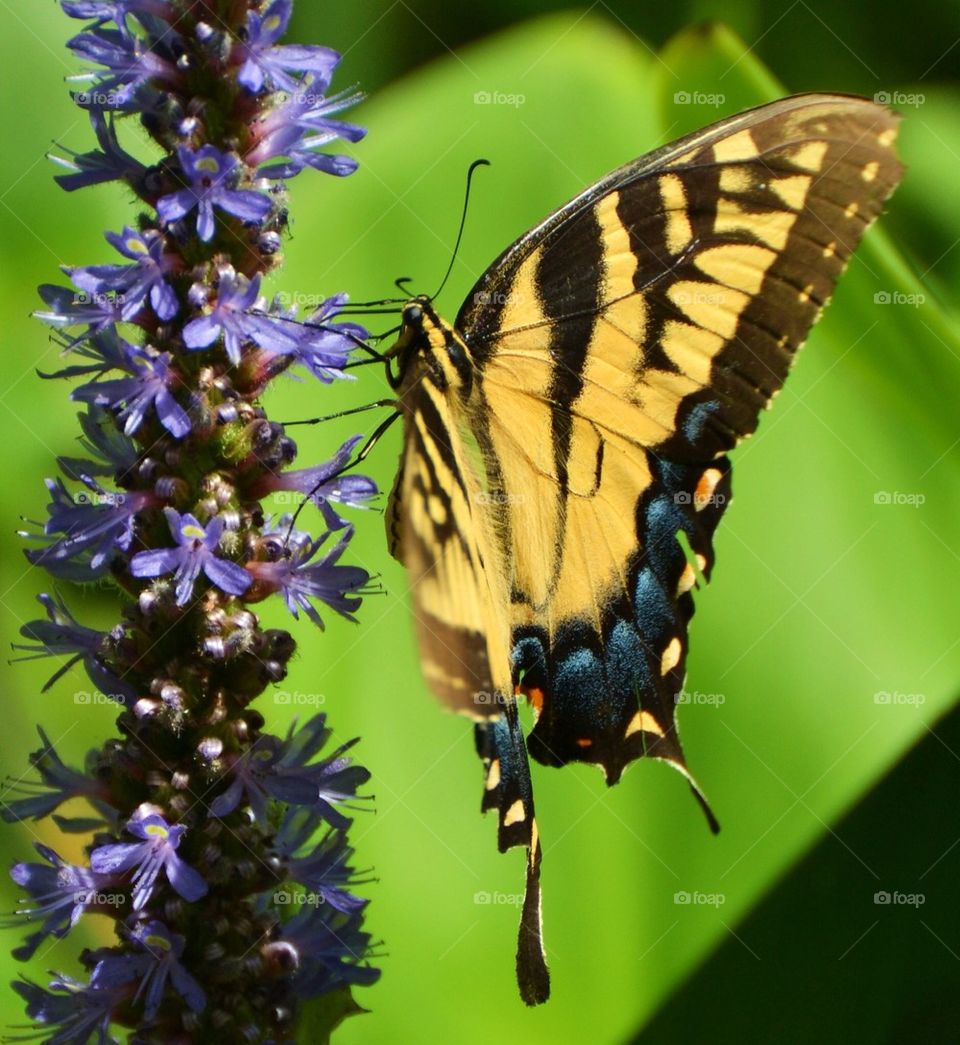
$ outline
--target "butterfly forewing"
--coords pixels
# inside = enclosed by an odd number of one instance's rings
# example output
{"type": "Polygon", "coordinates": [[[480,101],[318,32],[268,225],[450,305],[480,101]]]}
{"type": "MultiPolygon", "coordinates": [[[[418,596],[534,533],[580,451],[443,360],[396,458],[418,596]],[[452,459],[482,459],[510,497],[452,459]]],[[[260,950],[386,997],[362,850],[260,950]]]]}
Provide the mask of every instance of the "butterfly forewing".
{"type": "Polygon", "coordinates": [[[781,386],[794,356],[867,225],[876,217],[902,172],[892,149],[897,119],[883,107],[840,95],[787,99],[723,122],[614,172],[516,243],[475,287],[456,322],[482,377],[470,409],[505,516],[498,529],[510,568],[515,675],[539,711],[529,750],[543,762],[597,761],[614,781],[628,762],[646,753],[683,767],[674,721],[674,705],[682,688],[693,583],[712,566],[711,536],[730,495],[730,468],[723,454],[756,428],[759,412],[781,386]],[[689,563],[675,535],[683,530],[695,557],[689,563]]]}

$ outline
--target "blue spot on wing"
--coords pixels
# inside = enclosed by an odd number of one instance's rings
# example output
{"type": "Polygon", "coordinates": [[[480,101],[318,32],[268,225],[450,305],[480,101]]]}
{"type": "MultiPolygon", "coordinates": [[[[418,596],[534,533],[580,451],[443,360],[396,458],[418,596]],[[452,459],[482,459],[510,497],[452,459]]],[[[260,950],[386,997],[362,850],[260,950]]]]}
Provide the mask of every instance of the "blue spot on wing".
{"type": "Polygon", "coordinates": [[[640,706],[640,696],[651,691],[654,684],[648,661],[648,654],[634,623],[618,619],[608,638],[606,649],[606,670],[607,684],[610,690],[623,696],[629,703],[630,695],[636,696],[636,707],[640,706]]]}
{"type": "Polygon", "coordinates": [[[647,643],[655,648],[662,648],[669,639],[676,631],[676,618],[674,608],[650,567],[644,567],[638,574],[635,592],[635,610],[637,627],[647,643]]]}
{"type": "Polygon", "coordinates": [[[607,688],[602,663],[592,649],[580,648],[569,653],[558,665],[554,677],[553,710],[560,720],[570,725],[574,734],[581,736],[592,736],[599,730],[609,727],[611,721],[610,710],[607,698],[607,688]]]}
{"type": "Polygon", "coordinates": [[[700,441],[711,418],[720,408],[720,403],[714,400],[696,404],[683,422],[683,435],[689,443],[695,445],[700,441]]]}

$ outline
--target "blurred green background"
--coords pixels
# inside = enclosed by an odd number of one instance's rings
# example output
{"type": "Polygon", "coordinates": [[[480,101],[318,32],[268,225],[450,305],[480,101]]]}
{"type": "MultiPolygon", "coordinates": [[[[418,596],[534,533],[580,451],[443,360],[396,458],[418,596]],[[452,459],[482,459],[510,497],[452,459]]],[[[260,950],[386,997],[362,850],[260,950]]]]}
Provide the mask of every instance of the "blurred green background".
{"type": "MultiPolygon", "coordinates": [[[[509,241],[605,171],[690,129],[778,94],[816,88],[887,96],[905,116],[901,150],[910,169],[885,218],[856,257],[770,416],[734,458],[736,499],[719,530],[716,579],[698,599],[687,685],[696,702],[679,710],[688,759],[724,825],[712,838],[680,778],[659,764],[639,764],[611,791],[592,768],[534,769],[544,850],[545,922],[555,995],[546,1007],[528,1012],[515,994],[512,963],[523,857],[495,853],[495,825],[477,816],[482,779],[468,724],[435,708],[421,683],[405,602],[406,578],[386,554],[379,512],[358,513],[354,557],[380,576],[387,594],[367,600],[359,627],[330,619],[326,633],[295,625],[300,651],[283,689],[294,697],[265,711],[279,731],[291,717],[326,710],[340,739],[362,735],[358,755],[372,771],[377,813],[359,816],[352,834],[360,865],[376,868],[367,925],[382,940],[383,980],[358,998],[371,1012],[342,1026],[338,1042],[639,1041],[900,1041],[923,1007],[958,995],[960,934],[956,910],[960,726],[948,716],[960,689],[957,522],[960,511],[960,344],[956,332],[960,215],[954,196],[960,162],[960,45],[956,5],[878,3],[865,11],[820,3],[595,4],[588,8],[522,0],[473,6],[375,0],[359,5],[299,4],[291,38],[332,44],[345,54],[339,85],[357,82],[372,94],[356,117],[369,128],[358,174],[342,183],[305,174],[293,184],[287,261],[270,290],[315,295],[346,289],[358,300],[389,295],[394,277],[411,275],[416,291],[433,291],[450,258],[467,164],[482,155],[494,164],[478,176],[463,247],[439,306],[451,319],[476,277],[509,241]],[[484,104],[477,98],[500,93],[514,104],[484,104]]],[[[0,153],[0,280],[5,368],[0,384],[7,478],[0,491],[0,602],[6,639],[39,613],[33,597],[50,583],[26,565],[13,534],[22,517],[41,519],[55,454],[72,452],[77,427],[65,384],[39,381],[33,368],[54,369],[56,351],[30,313],[37,283],[57,280],[57,266],[110,260],[102,233],[133,219],[132,206],[110,186],[70,197],[55,187],[45,155],[54,141],[85,151],[91,137],[62,80],[77,69],[62,44],[78,28],[51,2],[3,6],[4,148],[0,153]]],[[[90,685],[78,671],[41,697],[52,661],[4,667],[3,773],[21,779],[41,720],[67,761],[76,760],[114,730],[112,709],[73,700],[90,685]]],[[[356,382],[331,389],[289,381],[267,402],[273,417],[289,421],[383,397],[383,376],[367,367],[356,382]]],[[[93,919],[31,963],[31,975],[73,967],[74,954],[102,928],[93,919]]],[[[9,859],[25,859],[36,836],[73,857],[80,851],[47,824],[4,829],[9,859]]],[[[298,431],[302,464],[323,458],[359,425],[340,422],[298,431]]],[[[108,626],[115,617],[109,592],[69,591],[67,599],[83,622],[108,626]]],[[[389,489],[400,436],[392,432],[369,458],[369,471],[389,489]]],[[[928,1026],[923,1041],[956,1040],[958,1020],[928,1026]]],[[[5,994],[0,1024],[22,1023],[20,1001],[5,994]]],[[[1,883],[3,908],[16,904],[13,884],[1,883]]]]}

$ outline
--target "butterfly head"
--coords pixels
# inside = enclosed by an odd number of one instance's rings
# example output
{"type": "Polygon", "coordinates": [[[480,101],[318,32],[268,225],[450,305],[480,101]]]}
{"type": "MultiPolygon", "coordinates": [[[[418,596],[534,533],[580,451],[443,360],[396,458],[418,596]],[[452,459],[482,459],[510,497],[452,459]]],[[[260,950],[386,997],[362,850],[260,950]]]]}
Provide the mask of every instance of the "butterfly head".
{"type": "Polygon", "coordinates": [[[472,382],[473,366],[466,343],[453,327],[433,310],[431,298],[426,295],[418,295],[407,302],[402,309],[401,328],[395,344],[384,354],[388,361],[396,360],[396,372],[388,371],[388,379],[395,388],[404,389],[422,378],[429,380],[442,392],[452,389],[469,392],[472,382]]]}

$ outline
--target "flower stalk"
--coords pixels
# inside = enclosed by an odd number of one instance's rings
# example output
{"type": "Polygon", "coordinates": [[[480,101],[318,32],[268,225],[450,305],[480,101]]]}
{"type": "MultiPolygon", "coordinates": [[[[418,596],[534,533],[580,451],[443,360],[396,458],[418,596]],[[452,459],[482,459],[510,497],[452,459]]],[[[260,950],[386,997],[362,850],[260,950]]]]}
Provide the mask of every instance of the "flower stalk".
{"type": "Polygon", "coordinates": [[[38,596],[47,616],[23,626],[22,655],[67,657],[46,688],[77,664],[118,707],[118,735],[90,754],[83,771],[63,764],[44,732],[31,760],[39,779],[0,810],[8,822],[54,817],[62,832],[93,833],[86,864],[72,865],[48,845],[36,844],[40,861],[16,863],[12,875],[25,894],[18,916],[38,927],[15,954],[23,960],[94,914],[113,920],[117,943],[80,954],[87,976],[15,983],[40,1036],[60,1042],[112,1041],[121,1027],[137,1042],[293,1041],[304,1002],[376,980],[358,885],[347,834],[369,773],[349,756],[353,740],[328,752],[334,733],[322,713],[278,738],[252,703],[285,677],[296,642],[286,630],[261,628],[254,607],[273,594],[321,628],[326,611],[352,619],[371,583],[365,569],[347,562],[353,526],[344,515],[378,493],[371,479],[346,471],[358,436],[333,451],[328,462],[294,469],[297,445],[260,405],[264,391],[279,375],[296,366],[326,384],[341,378],[365,328],[336,318],[347,297],[336,293],[303,319],[261,296],[261,282],[278,266],[285,221],[285,182],[308,168],[340,177],[354,172],[357,162],[328,148],[362,138],[363,129],[336,116],[360,96],[327,93],[340,56],[328,48],[281,44],[293,0],[61,0],[64,13],[87,23],[67,46],[89,68],[73,80],[75,103],[88,112],[98,147],[58,157],[60,186],[70,192],[108,182],[120,183],[138,201],[135,221],[105,235],[114,261],[63,269],[70,286],[44,285],[39,317],[51,326],[65,356],[63,368],[43,377],[72,380],[71,400],[81,405],[82,454],[58,459],[61,477],[50,479],[46,522],[26,536],[28,560],[54,577],[55,591],[38,596]],[[68,605],[70,584],[112,583],[122,608],[116,627],[103,632],[78,623],[68,605]],[[321,530],[314,535],[269,515],[261,502],[277,491],[300,491],[318,506],[321,530]],[[153,163],[132,154],[126,138],[137,125],[155,145],[153,163]],[[73,797],[87,800],[91,816],[67,818],[55,812],[73,797]]]}

